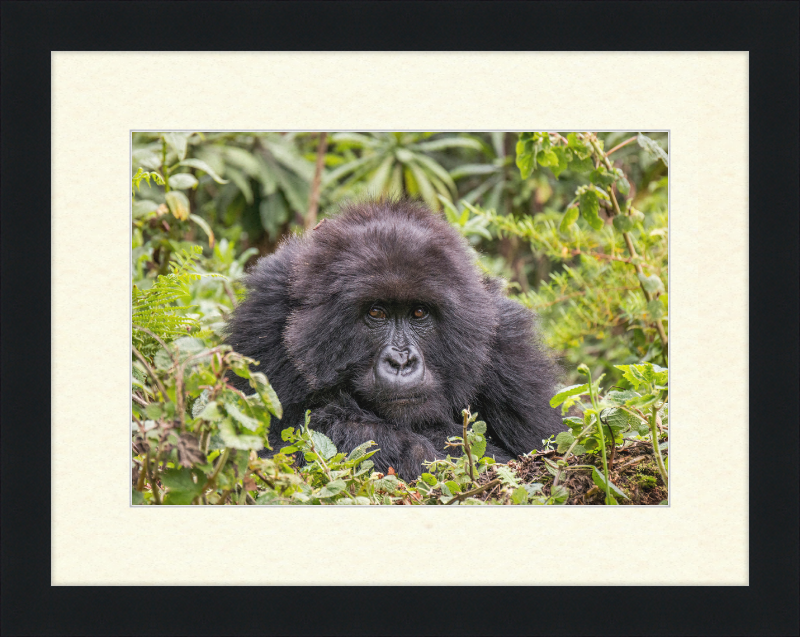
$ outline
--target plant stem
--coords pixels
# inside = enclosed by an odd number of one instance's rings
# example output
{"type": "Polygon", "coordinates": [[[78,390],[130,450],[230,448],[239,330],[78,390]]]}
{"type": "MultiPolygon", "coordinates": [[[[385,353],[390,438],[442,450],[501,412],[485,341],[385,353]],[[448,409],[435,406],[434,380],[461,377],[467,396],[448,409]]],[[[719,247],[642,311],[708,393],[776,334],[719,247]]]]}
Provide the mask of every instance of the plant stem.
{"type": "Polygon", "coordinates": [[[488,483],[469,491],[461,493],[455,496],[449,500],[446,504],[451,504],[457,501],[460,501],[477,494],[490,489],[497,485],[501,482],[500,478],[496,478],[488,483]]]}
{"type": "Polygon", "coordinates": [[[157,387],[162,394],[165,400],[168,400],[168,396],[165,388],[158,377],[156,373],[147,361],[144,356],[140,353],[136,347],[132,345],[132,351],[143,365],[148,373],[153,379],[157,387]]]}
{"type": "Polygon", "coordinates": [[[652,445],[658,468],[665,486],[668,488],[668,481],[666,469],[664,465],[658,441],[658,433],[656,421],[657,417],[657,409],[655,404],[652,409],[652,412],[649,424],[650,425],[652,445]]]}
{"type": "Polygon", "coordinates": [[[229,458],[230,452],[230,447],[226,447],[222,453],[214,470],[212,474],[209,478],[206,484],[206,488],[214,487],[217,478],[221,470],[224,466],[229,458]]]}
{"type": "Polygon", "coordinates": [[[309,208],[307,212],[304,225],[306,230],[313,228],[316,224],[322,174],[324,165],[325,154],[327,150],[327,132],[321,132],[319,135],[316,160],[315,172],[311,187],[311,191],[309,197],[309,208]]]}
{"type": "Polygon", "coordinates": [[[169,168],[166,163],[166,152],[167,152],[165,139],[162,138],[162,168],[164,173],[165,189],[166,193],[170,192],[169,179],[169,168]]]}
{"type": "Polygon", "coordinates": [[[606,453],[605,438],[603,430],[603,425],[600,420],[600,412],[595,394],[591,375],[589,375],[589,392],[591,401],[596,413],[595,416],[597,423],[598,431],[600,435],[603,467],[605,478],[606,504],[609,504],[611,499],[610,488],[610,481],[606,453]]]}
{"type": "Polygon", "coordinates": [[[463,410],[463,432],[462,437],[465,451],[467,456],[469,468],[469,474],[472,481],[474,482],[475,480],[473,460],[469,443],[467,437],[467,428],[470,414],[469,409],[463,410]]]}
{"type": "Polygon", "coordinates": [[[636,140],[637,140],[638,136],[634,136],[629,138],[623,142],[614,147],[605,154],[610,155],[627,145],[636,140]]]}

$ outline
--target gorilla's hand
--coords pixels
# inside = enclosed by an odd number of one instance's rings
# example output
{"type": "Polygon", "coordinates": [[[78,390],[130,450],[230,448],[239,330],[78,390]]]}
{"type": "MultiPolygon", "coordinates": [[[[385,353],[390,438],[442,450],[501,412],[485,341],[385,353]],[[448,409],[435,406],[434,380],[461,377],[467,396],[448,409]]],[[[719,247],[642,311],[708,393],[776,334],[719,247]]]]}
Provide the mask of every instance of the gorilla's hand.
{"type": "Polygon", "coordinates": [[[347,409],[340,403],[334,403],[320,409],[312,410],[310,427],[328,436],[340,451],[350,450],[370,440],[374,441],[380,451],[371,458],[377,470],[385,473],[391,466],[402,479],[409,481],[417,478],[423,470],[422,462],[445,458],[444,448],[438,449],[430,439],[418,433],[386,423],[373,414],[353,407],[347,409]]]}

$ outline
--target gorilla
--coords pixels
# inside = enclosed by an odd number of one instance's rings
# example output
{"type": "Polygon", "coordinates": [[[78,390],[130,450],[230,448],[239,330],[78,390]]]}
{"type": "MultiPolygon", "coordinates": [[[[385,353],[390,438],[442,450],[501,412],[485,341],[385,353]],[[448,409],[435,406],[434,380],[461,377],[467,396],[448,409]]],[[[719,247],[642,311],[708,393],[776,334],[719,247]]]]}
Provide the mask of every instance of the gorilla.
{"type": "MultiPolygon", "coordinates": [[[[380,450],[371,458],[380,472],[392,467],[401,478],[409,480],[419,477],[423,462],[445,457],[447,437],[462,434],[461,411],[468,406],[487,423],[487,454],[501,463],[542,446],[542,440],[563,429],[559,414],[548,405],[554,390],[556,368],[536,338],[532,312],[505,297],[500,282],[480,274],[468,244],[446,221],[418,202],[404,199],[350,203],[311,232],[284,240],[274,253],[259,260],[244,280],[248,294],[229,320],[227,341],[237,351],[260,362],[257,369],[266,374],[284,407],[283,419],[271,427],[268,440],[274,449],[281,448],[280,430],[303,423],[305,409],[311,409],[311,427],[329,437],[340,451],[346,452],[371,439],[380,450]]],[[[241,390],[248,390],[247,380],[235,376],[230,381],[241,390]]]]}

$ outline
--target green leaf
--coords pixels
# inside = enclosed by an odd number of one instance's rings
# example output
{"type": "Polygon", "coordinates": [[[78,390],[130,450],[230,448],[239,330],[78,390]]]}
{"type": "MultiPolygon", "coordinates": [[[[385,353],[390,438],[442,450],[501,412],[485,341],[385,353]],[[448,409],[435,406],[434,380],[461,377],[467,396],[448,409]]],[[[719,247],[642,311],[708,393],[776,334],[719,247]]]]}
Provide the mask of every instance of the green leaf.
{"type": "Polygon", "coordinates": [[[320,491],[315,494],[316,497],[322,498],[334,496],[338,494],[346,488],[346,484],[342,479],[338,479],[327,483],[320,491]]]}
{"type": "MultiPolygon", "coordinates": [[[[189,336],[185,336],[177,339],[169,344],[172,354],[176,359],[179,364],[192,357],[191,365],[192,367],[202,363],[208,363],[212,356],[201,339],[189,336]]],[[[154,358],[154,362],[157,369],[162,370],[170,369],[173,365],[173,359],[162,347],[156,354],[154,358]]]]}
{"type": "Polygon", "coordinates": [[[579,157],[578,155],[574,155],[572,160],[569,164],[570,170],[575,173],[584,174],[591,171],[594,165],[590,157],[579,157]]]}
{"type": "Polygon", "coordinates": [[[613,220],[613,224],[615,228],[620,232],[630,232],[634,225],[633,220],[628,216],[623,214],[614,216],[613,220]]]}
{"type": "Polygon", "coordinates": [[[264,446],[262,437],[255,435],[241,435],[237,433],[234,423],[230,418],[225,418],[218,423],[221,438],[226,446],[234,449],[247,450],[261,450],[264,446]]]}
{"type": "Polygon", "coordinates": [[[198,159],[191,158],[182,160],[178,165],[192,167],[205,172],[218,184],[224,184],[229,183],[229,180],[223,179],[205,162],[198,159]]]}
{"type": "Polygon", "coordinates": [[[592,189],[586,191],[580,195],[580,212],[583,217],[591,227],[598,231],[602,229],[604,224],[603,220],[598,216],[599,208],[599,202],[597,193],[592,189]]]}
{"type": "Polygon", "coordinates": [[[137,200],[133,202],[132,209],[132,214],[134,219],[142,217],[148,214],[156,212],[158,208],[158,204],[156,202],[149,200],[137,200]]]}
{"type": "Polygon", "coordinates": [[[551,499],[553,500],[553,504],[562,504],[567,501],[570,495],[569,489],[560,483],[559,485],[554,486],[551,490],[551,499]]]}
{"type": "Polygon", "coordinates": [[[576,204],[568,207],[562,216],[562,219],[559,226],[559,230],[563,233],[567,233],[569,228],[577,221],[579,214],[579,210],[576,204]]]}
{"type": "Polygon", "coordinates": [[[614,182],[615,178],[613,174],[607,172],[605,167],[601,165],[601,166],[591,172],[589,177],[591,182],[596,185],[605,188],[614,182]]]}
{"type": "Polygon", "coordinates": [[[649,153],[662,161],[665,165],[669,165],[668,155],[667,154],[656,141],[640,133],[637,135],[637,143],[649,153]]]}
{"type": "Polygon", "coordinates": [[[496,471],[498,476],[504,484],[515,487],[519,486],[519,482],[517,477],[509,467],[501,465],[498,465],[496,471]]]}
{"type": "Polygon", "coordinates": [[[650,315],[651,320],[657,320],[662,318],[665,314],[664,307],[659,298],[657,298],[647,303],[648,314],[650,315]]]}
{"type": "Polygon", "coordinates": [[[171,188],[184,190],[187,189],[194,188],[198,183],[197,179],[190,173],[177,173],[169,177],[169,183],[171,188]]]}
{"type": "Polygon", "coordinates": [[[555,147],[552,151],[557,157],[557,165],[551,165],[551,170],[557,179],[564,170],[566,170],[568,163],[566,155],[566,151],[561,147],[555,147]]]}
{"type": "Polygon", "coordinates": [[[555,439],[557,446],[557,452],[562,454],[566,452],[575,440],[575,437],[569,432],[565,432],[558,433],[555,439]]]}
{"type": "Polygon", "coordinates": [[[629,428],[638,428],[638,424],[642,421],[640,418],[622,409],[614,408],[603,411],[603,421],[613,430],[617,431],[626,430],[629,428]]]}
{"type": "Polygon", "coordinates": [[[155,153],[146,149],[140,149],[133,152],[132,157],[132,167],[142,167],[150,171],[159,169],[161,162],[160,157],[155,153]]]}
{"type": "Polygon", "coordinates": [[[617,188],[622,195],[628,195],[630,190],[630,184],[626,178],[622,176],[617,182],[617,188]]]}
{"type": "Polygon", "coordinates": [[[487,444],[485,437],[481,436],[480,435],[480,439],[475,441],[471,443],[471,452],[474,460],[480,459],[485,453],[487,444]]]}
{"type": "Polygon", "coordinates": [[[620,406],[625,405],[628,400],[639,397],[638,393],[632,390],[624,390],[622,391],[611,391],[606,394],[605,399],[609,404],[620,406]]]}
{"type": "Polygon", "coordinates": [[[472,430],[476,433],[481,435],[485,434],[487,430],[487,424],[483,421],[476,421],[472,426],[472,430]]]}
{"type": "Polygon", "coordinates": [[[435,476],[431,474],[426,472],[421,474],[420,478],[427,484],[431,486],[435,486],[438,482],[435,476]]]}
{"type": "Polygon", "coordinates": [[[330,459],[337,453],[337,449],[333,442],[324,434],[317,431],[311,430],[311,437],[317,452],[326,460],[330,459]]]}
{"type": "Polygon", "coordinates": [[[567,387],[559,391],[550,401],[550,407],[556,407],[564,402],[568,397],[583,394],[589,392],[589,383],[581,385],[575,385],[567,387]]]}
{"type": "Polygon", "coordinates": [[[224,406],[227,414],[246,428],[254,432],[259,430],[261,423],[257,420],[243,413],[233,401],[225,401],[224,406]]]}
{"type": "Polygon", "coordinates": [[[512,491],[511,497],[512,503],[518,505],[527,504],[528,498],[528,492],[525,486],[521,486],[512,491]]]}
{"type": "Polygon", "coordinates": [[[547,167],[558,166],[559,162],[558,157],[554,151],[550,149],[541,149],[537,154],[537,162],[541,165],[547,167]]]}
{"type": "Polygon", "coordinates": [[[646,292],[653,294],[659,292],[664,292],[664,285],[660,278],[655,274],[647,276],[641,273],[637,273],[637,276],[646,292]]]}
{"type": "Polygon", "coordinates": [[[167,469],[161,473],[161,481],[169,490],[165,500],[165,504],[182,505],[187,505],[191,503],[194,498],[202,494],[206,483],[206,477],[199,471],[181,467],[167,469]],[[193,481],[197,479],[196,483],[193,481]]]}
{"type": "Polygon", "coordinates": [[[449,480],[445,482],[451,494],[455,494],[462,491],[461,485],[456,482],[452,480],[449,480]]]}
{"type": "Polygon", "coordinates": [[[186,155],[187,147],[187,140],[191,133],[185,133],[174,132],[170,133],[166,133],[164,136],[165,141],[175,150],[179,160],[184,160],[186,155]]]}
{"type": "Polygon", "coordinates": [[[173,190],[165,195],[166,202],[170,210],[174,217],[180,220],[184,220],[188,219],[190,212],[189,202],[185,194],[180,191],[173,190]]]}
{"type": "MultiPolygon", "coordinates": [[[[592,473],[592,478],[595,484],[604,492],[606,488],[606,480],[604,475],[593,466],[592,473]]],[[[620,498],[629,499],[627,495],[609,480],[608,483],[611,492],[620,498]]]]}

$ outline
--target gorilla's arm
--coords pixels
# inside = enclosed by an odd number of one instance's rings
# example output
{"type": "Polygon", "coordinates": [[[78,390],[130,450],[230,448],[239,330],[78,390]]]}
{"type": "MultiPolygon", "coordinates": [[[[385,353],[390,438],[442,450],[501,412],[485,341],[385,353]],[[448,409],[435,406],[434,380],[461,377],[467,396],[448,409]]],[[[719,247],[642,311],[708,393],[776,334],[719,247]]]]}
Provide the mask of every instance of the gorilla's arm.
{"type": "MultiPolygon", "coordinates": [[[[403,427],[397,427],[385,422],[373,413],[362,410],[350,396],[340,396],[337,400],[311,412],[311,428],[328,436],[340,451],[350,450],[369,440],[376,442],[380,451],[372,457],[376,470],[384,472],[391,466],[403,480],[409,481],[417,478],[424,469],[422,462],[443,459],[447,455],[456,456],[461,455],[456,448],[446,447],[447,437],[463,434],[462,426],[456,423],[440,424],[415,432],[403,427]]],[[[511,458],[507,452],[492,443],[487,443],[485,456],[494,456],[498,462],[506,462],[511,458]]]]}
{"type": "MultiPolygon", "coordinates": [[[[248,295],[234,313],[229,322],[227,342],[238,352],[259,361],[256,370],[265,373],[284,406],[283,428],[277,422],[272,427],[278,430],[294,424],[302,417],[302,406],[309,393],[308,384],[290,360],[282,337],[291,308],[288,290],[293,264],[297,249],[294,241],[288,240],[277,252],[261,260],[245,279],[248,295]]],[[[231,374],[229,382],[246,393],[252,392],[247,380],[231,374]]]]}
{"type": "Polygon", "coordinates": [[[555,387],[555,366],[534,342],[533,319],[529,311],[518,304],[503,297],[498,297],[500,322],[493,346],[491,364],[485,372],[478,398],[472,410],[478,412],[481,419],[486,421],[489,434],[515,456],[542,448],[542,440],[564,429],[559,413],[548,404],[555,387]]]}
{"type": "Polygon", "coordinates": [[[328,436],[340,451],[348,451],[370,440],[374,441],[380,451],[371,458],[377,470],[385,473],[390,466],[405,480],[412,480],[418,477],[423,469],[422,462],[444,457],[446,452],[442,449],[437,449],[431,440],[404,427],[396,427],[383,421],[373,413],[362,410],[350,396],[340,395],[337,400],[311,412],[310,428],[328,436]]]}

